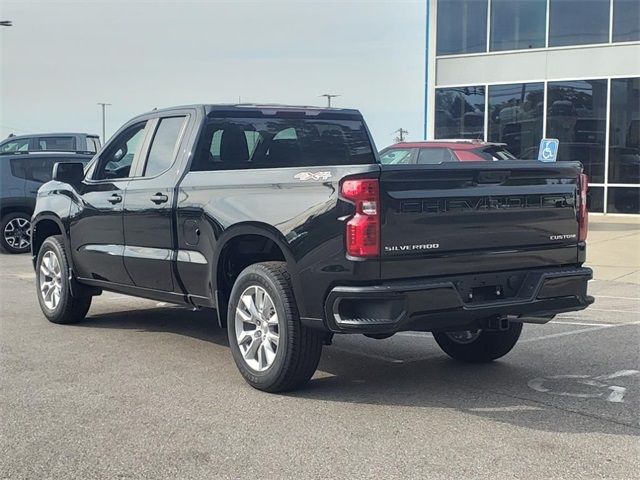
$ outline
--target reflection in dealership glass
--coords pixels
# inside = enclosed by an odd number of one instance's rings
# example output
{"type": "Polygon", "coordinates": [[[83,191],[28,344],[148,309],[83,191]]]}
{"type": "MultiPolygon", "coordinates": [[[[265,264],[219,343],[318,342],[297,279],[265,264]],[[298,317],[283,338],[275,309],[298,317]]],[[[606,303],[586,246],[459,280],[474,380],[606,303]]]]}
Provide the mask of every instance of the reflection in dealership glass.
{"type": "Polygon", "coordinates": [[[436,108],[435,123],[436,127],[435,138],[484,139],[484,131],[485,86],[473,86],[471,87],[445,88],[436,90],[436,108]]]}
{"type": "Polygon", "coordinates": [[[544,101],[544,83],[529,83],[525,84],[497,85],[489,87],[488,95],[489,109],[488,139],[493,142],[504,142],[517,158],[526,159],[536,159],[538,147],[542,138],[544,101]]]}
{"type": "Polygon", "coordinates": [[[561,142],[558,153],[558,161],[579,161],[583,163],[584,169],[592,183],[604,183],[604,163],[605,151],[607,80],[582,80],[578,81],[550,82],[548,86],[547,137],[556,138],[561,142]]]}

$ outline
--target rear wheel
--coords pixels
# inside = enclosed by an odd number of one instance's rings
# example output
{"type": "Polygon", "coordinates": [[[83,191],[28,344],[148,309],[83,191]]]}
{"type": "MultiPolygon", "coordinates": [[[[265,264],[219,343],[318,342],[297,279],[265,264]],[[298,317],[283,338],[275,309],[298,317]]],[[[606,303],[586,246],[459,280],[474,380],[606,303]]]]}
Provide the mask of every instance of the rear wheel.
{"type": "Polygon", "coordinates": [[[43,243],[38,254],[36,265],[36,279],[38,300],[42,311],[49,321],[60,324],[74,323],[84,319],[91,305],[91,296],[74,297],[71,293],[69,274],[69,265],[61,236],[53,236],[47,238],[43,243]]]}
{"type": "Polygon", "coordinates": [[[2,234],[0,242],[4,250],[10,253],[25,253],[30,250],[31,242],[31,222],[30,215],[22,212],[16,212],[5,215],[2,219],[0,226],[2,234]]]}
{"type": "Polygon", "coordinates": [[[313,375],[317,367],[322,349],[322,333],[303,327],[300,321],[288,271],[283,262],[266,262],[252,265],[243,270],[236,280],[230,296],[227,321],[230,348],[235,362],[245,380],[253,387],[267,392],[278,392],[296,389],[306,383],[313,375]]]}
{"type": "Polygon", "coordinates": [[[516,344],[520,336],[522,329],[522,323],[510,322],[507,330],[493,331],[479,329],[475,330],[456,331],[448,332],[434,332],[433,335],[437,343],[446,354],[457,360],[472,363],[483,363],[490,362],[507,354],[516,344]]]}

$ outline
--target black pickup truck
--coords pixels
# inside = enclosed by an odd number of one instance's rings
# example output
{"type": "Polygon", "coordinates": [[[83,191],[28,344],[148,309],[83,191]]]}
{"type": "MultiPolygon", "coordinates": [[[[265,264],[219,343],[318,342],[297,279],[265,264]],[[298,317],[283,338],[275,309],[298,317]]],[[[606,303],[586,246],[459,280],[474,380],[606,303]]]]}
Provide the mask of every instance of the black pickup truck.
{"type": "Polygon", "coordinates": [[[251,105],[201,105],[153,111],[135,118],[120,129],[88,166],[70,163],[56,165],[53,180],[40,188],[33,220],[32,247],[39,302],[46,317],[54,323],[73,323],[86,317],[92,297],[106,290],[217,311],[219,325],[227,326],[231,353],[243,377],[255,388],[273,392],[293,389],[306,383],[317,368],[322,348],[336,334],[357,333],[380,339],[407,330],[432,332],[441,348],[453,358],[469,362],[487,362],[507,354],[517,342],[524,322],[545,323],[558,313],[583,309],[594,301],[586,292],[591,270],[583,267],[587,226],[586,195],[587,182],[579,163],[546,163],[519,161],[449,163],[437,165],[381,165],[364,120],[357,110],[251,105]]]}

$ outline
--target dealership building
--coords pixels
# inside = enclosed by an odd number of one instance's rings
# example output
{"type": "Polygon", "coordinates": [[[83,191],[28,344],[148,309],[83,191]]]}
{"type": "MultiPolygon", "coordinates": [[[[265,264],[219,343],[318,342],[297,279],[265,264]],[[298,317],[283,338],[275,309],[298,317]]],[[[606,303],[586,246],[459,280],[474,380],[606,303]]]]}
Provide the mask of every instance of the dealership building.
{"type": "Polygon", "coordinates": [[[426,139],[467,138],[506,143],[514,154],[523,159],[536,159],[541,138],[559,139],[558,161],[581,161],[590,179],[589,199],[590,211],[615,214],[640,214],[640,0],[427,0],[427,42],[425,120],[426,139]]]}

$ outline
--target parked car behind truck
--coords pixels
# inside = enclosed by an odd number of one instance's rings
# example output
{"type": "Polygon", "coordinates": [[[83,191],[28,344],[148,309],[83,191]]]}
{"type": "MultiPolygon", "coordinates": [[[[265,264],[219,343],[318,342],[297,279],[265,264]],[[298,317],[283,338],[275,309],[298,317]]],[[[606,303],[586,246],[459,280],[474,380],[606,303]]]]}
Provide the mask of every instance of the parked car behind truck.
{"type": "Polygon", "coordinates": [[[45,134],[34,134],[17,136],[12,135],[0,143],[0,154],[7,153],[18,153],[42,151],[59,152],[73,152],[80,151],[88,153],[96,153],[100,148],[101,144],[98,135],[83,133],[49,133],[45,134]]]}
{"type": "Polygon", "coordinates": [[[88,163],[93,155],[70,153],[27,153],[17,154],[0,154],[0,248],[9,253],[25,253],[30,251],[31,233],[31,219],[36,201],[37,190],[43,184],[51,180],[54,165],[59,162],[75,162],[88,163]]]}
{"type": "Polygon", "coordinates": [[[295,389],[311,379],[324,346],[334,334],[362,334],[381,339],[403,330],[429,331],[448,356],[468,362],[487,362],[504,356],[517,342],[524,322],[546,323],[557,313],[584,309],[594,300],[586,292],[592,270],[583,267],[587,227],[586,182],[579,163],[497,162],[455,162],[438,165],[381,165],[361,114],[355,110],[245,105],[199,105],[154,111],[135,118],[118,131],[85,171],[80,164],[58,164],[52,181],[40,188],[35,212],[32,249],[38,297],[44,315],[54,323],[73,323],[85,318],[93,297],[106,290],[217,311],[219,325],[227,327],[231,353],[244,379],[258,389],[274,392],[295,389]]]}

